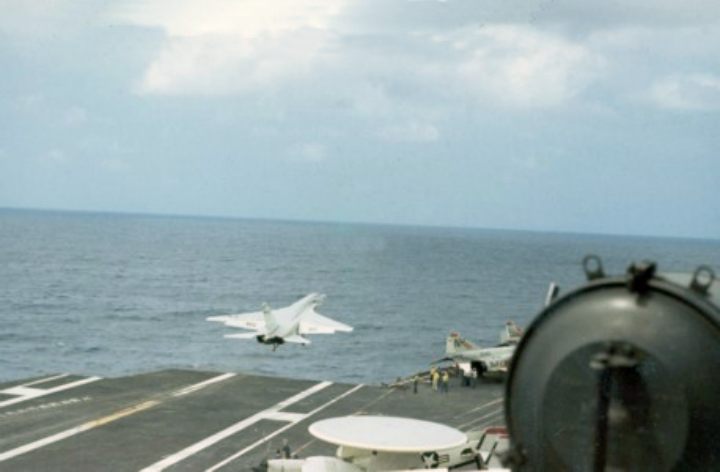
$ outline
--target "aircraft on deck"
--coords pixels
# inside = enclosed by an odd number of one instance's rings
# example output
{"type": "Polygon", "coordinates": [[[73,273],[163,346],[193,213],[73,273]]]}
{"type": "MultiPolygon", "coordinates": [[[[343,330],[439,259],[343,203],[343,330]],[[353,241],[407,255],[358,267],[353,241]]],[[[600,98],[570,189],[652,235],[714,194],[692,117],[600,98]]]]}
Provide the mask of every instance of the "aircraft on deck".
{"type": "Polygon", "coordinates": [[[501,375],[507,373],[512,356],[523,332],[513,321],[508,321],[500,334],[500,343],[495,347],[481,348],[461,337],[459,333],[451,333],[446,340],[446,356],[444,360],[451,360],[457,363],[466,374],[470,373],[472,369],[476,369],[479,375],[501,375]]]}
{"type": "Polygon", "coordinates": [[[220,322],[231,327],[252,330],[253,332],[225,335],[226,338],[241,339],[255,339],[261,343],[273,345],[273,351],[280,345],[286,343],[310,344],[311,341],[303,336],[309,334],[332,334],[337,331],[348,332],[353,331],[352,327],[321,315],[315,311],[315,307],[324,301],[326,295],[311,293],[289,306],[274,310],[264,303],[261,311],[240,314],[226,315],[207,317],[208,321],[220,322]]]}
{"type": "Polygon", "coordinates": [[[407,470],[428,469],[445,470],[475,463],[478,468],[496,471],[508,470],[495,468],[501,466],[497,452],[507,446],[507,433],[502,428],[492,428],[481,431],[471,431],[466,433],[439,423],[402,417],[358,415],[332,418],[318,421],[309,426],[308,431],[317,439],[338,446],[335,457],[313,456],[303,459],[277,459],[268,461],[267,472],[353,472],[386,471],[401,472],[407,470]]]}

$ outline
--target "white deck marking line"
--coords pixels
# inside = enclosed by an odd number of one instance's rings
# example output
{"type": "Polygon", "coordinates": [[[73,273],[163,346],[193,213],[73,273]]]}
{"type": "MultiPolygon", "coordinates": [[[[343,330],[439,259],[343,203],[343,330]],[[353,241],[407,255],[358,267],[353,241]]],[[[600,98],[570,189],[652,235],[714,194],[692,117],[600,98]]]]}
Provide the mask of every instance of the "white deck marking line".
{"type": "MultiPolygon", "coordinates": [[[[4,461],[62,440],[78,434],[109,423],[155,406],[162,402],[159,400],[150,400],[131,406],[95,420],[90,421],[80,425],[10,450],[0,453],[0,462],[4,461]]],[[[202,388],[194,388],[201,384],[209,385],[209,381],[204,381],[197,384],[190,385],[184,389],[194,389],[191,391],[196,391],[202,388]]],[[[221,377],[228,378],[227,373],[213,378],[216,379],[221,377]]]]}
{"type": "Polygon", "coordinates": [[[483,404],[472,409],[454,416],[451,420],[456,420],[462,418],[466,418],[470,414],[487,408],[495,405],[504,401],[504,398],[501,397],[483,404]]]}
{"type": "Polygon", "coordinates": [[[100,377],[91,377],[83,379],[77,381],[68,383],[48,389],[43,389],[31,388],[23,389],[25,393],[20,397],[7,400],[0,402],[0,408],[1,408],[40,397],[80,386],[103,379],[100,377]]]}
{"type": "Polygon", "coordinates": [[[17,387],[8,388],[1,392],[5,394],[23,397],[37,396],[45,391],[37,388],[22,386],[15,386],[17,387]]]}
{"type": "Polygon", "coordinates": [[[295,422],[300,421],[305,418],[306,414],[300,413],[278,412],[269,412],[265,417],[265,419],[276,421],[295,422]]]}
{"type": "MultiPolygon", "coordinates": [[[[257,447],[292,427],[301,420],[298,420],[280,428],[272,433],[263,437],[263,438],[241,450],[217,464],[210,467],[204,472],[213,472],[257,447]]],[[[347,391],[313,410],[305,415],[303,419],[305,419],[313,415],[340,400],[350,395],[364,386],[363,384],[360,384],[347,391]]]]}
{"type": "Polygon", "coordinates": [[[481,421],[486,419],[497,415],[502,413],[503,412],[502,408],[500,408],[482,416],[474,419],[466,423],[457,426],[457,429],[461,429],[470,425],[474,423],[481,422],[481,421]]]}
{"type": "Polygon", "coordinates": [[[194,392],[214,383],[219,382],[237,375],[236,373],[227,373],[209,379],[204,381],[179,390],[173,393],[173,396],[182,396],[194,392]]]}
{"type": "Polygon", "coordinates": [[[496,399],[472,409],[468,412],[463,414],[465,417],[467,413],[469,413],[474,412],[496,404],[504,401],[504,398],[500,398],[496,399]]]}
{"type": "Polygon", "coordinates": [[[488,427],[494,423],[496,424],[493,426],[499,426],[497,422],[496,421],[502,417],[502,411],[498,411],[494,413],[496,414],[495,415],[491,415],[484,421],[483,421],[476,426],[475,429],[481,429],[484,427],[488,427]],[[493,418],[496,417],[498,418],[493,418]]]}
{"type": "Polygon", "coordinates": [[[22,395],[14,392],[31,386],[37,384],[47,382],[68,376],[70,374],[62,374],[44,378],[23,384],[18,385],[1,390],[0,389],[0,394],[22,395]]]}
{"type": "Polygon", "coordinates": [[[66,374],[61,374],[33,381],[28,383],[23,384],[21,385],[27,387],[29,386],[54,380],[62,378],[69,376],[69,374],[65,373],[66,374]]]}
{"type": "Polygon", "coordinates": [[[10,450],[0,454],[0,462],[7,460],[12,458],[40,448],[102,425],[130,415],[154,406],[159,402],[155,401],[148,401],[120,411],[108,416],[82,424],[82,425],[63,431],[47,437],[10,450]]]}
{"type": "Polygon", "coordinates": [[[260,420],[265,418],[269,414],[275,413],[287,406],[297,402],[331,385],[332,382],[325,381],[317,384],[265,410],[263,410],[249,417],[195,443],[141,470],[141,472],[158,472],[183,460],[250,426],[260,420]]]}

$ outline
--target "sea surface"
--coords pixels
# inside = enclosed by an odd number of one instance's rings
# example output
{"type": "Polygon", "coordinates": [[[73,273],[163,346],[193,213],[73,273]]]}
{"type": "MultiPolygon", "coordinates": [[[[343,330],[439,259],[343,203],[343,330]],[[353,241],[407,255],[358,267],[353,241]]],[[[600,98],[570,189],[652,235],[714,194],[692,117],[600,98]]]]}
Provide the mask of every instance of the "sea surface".
{"type": "Polygon", "coordinates": [[[506,319],[526,326],[540,310],[549,283],[554,280],[564,292],[584,282],[580,261],[588,252],[600,255],[607,273],[622,274],[632,260],[655,259],[662,271],[691,272],[700,264],[709,264],[719,273],[720,241],[604,236],[468,229],[294,222],[13,210],[0,210],[0,381],[63,372],[111,377],[166,368],[190,368],[376,384],[423,369],[442,356],[447,333],[457,331],[479,344],[493,345],[506,319]],[[355,332],[313,336],[311,346],[283,345],[277,351],[253,341],[239,341],[222,338],[233,330],[204,320],[208,316],[258,310],[263,302],[281,308],[311,291],[328,294],[319,312],[355,327],[355,332]]]}

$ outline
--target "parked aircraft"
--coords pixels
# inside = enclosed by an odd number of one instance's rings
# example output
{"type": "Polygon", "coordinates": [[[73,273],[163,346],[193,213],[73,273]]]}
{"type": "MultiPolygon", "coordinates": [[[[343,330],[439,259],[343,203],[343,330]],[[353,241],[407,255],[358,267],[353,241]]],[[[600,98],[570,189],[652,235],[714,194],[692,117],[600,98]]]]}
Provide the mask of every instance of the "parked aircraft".
{"type": "Polygon", "coordinates": [[[507,445],[507,434],[503,431],[499,435],[497,428],[465,433],[442,424],[409,418],[386,416],[371,416],[360,415],[325,419],[315,422],[307,430],[318,439],[338,446],[335,457],[317,456],[300,459],[277,459],[268,461],[268,472],[339,472],[400,471],[422,469],[446,470],[474,463],[478,468],[498,470],[499,460],[495,453],[499,444],[507,445]]]}
{"type": "Polygon", "coordinates": [[[461,337],[459,333],[451,333],[446,340],[446,360],[451,360],[457,363],[468,375],[472,369],[476,369],[479,375],[492,375],[505,374],[508,368],[517,343],[522,335],[522,331],[513,321],[508,321],[500,334],[500,343],[497,347],[481,348],[461,337]]]}
{"type": "Polygon", "coordinates": [[[321,315],[315,311],[315,307],[321,304],[325,298],[325,294],[311,293],[289,306],[284,308],[273,310],[266,304],[262,305],[262,311],[238,314],[207,317],[207,321],[223,322],[226,326],[250,330],[254,332],[224,335],[226,338],[241,339],[251,339],[255,338],[258,342],[272,345],[274,350],[280,345],[286,343],[310,344],[311,341],[303,336],[309,334],[332,334],[337,331],[348,332],[353,331],[352,327],[321,315]]]}

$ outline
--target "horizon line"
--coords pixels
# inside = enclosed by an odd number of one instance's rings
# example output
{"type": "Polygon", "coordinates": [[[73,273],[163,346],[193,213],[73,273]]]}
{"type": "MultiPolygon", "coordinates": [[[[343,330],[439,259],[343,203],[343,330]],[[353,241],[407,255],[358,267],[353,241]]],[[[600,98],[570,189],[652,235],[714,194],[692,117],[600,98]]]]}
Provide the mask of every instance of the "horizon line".
{"type": "Polygon", "coordinates": [[[427,224],[396,222],[392,223],[371,221],[345,220],[325,220],[305,219],[286,217],[260,217],[231,215],[180,213],[167,213],[118,210],[76,209],[49,207],[22,207],[0,206],[0,210],[36,212],[88,214],[172,218],[185,218],[256,221],[316,224],[344,224],[368,226],[379,226],[436,229],[491,231],[565,235],[664,239],[678,239],[720,242],[720,238],[715,238],[703,236],[675,235],[661,235],[603,232],[585,232],[576,230],[550,229],[507,228],[472,226],[465,226],[441,224],[427,224]]]}

